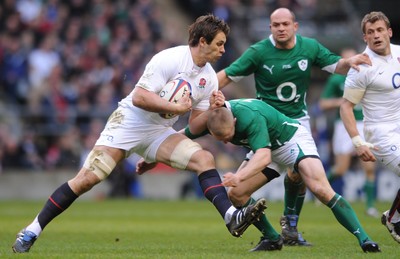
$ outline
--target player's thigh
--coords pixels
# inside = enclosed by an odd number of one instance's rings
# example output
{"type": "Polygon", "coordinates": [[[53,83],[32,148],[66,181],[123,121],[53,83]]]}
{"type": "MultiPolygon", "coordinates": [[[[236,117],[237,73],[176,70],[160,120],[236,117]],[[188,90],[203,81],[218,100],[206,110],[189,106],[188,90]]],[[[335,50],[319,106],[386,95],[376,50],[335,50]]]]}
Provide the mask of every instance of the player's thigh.
{"type": "Polygon", "coordinates": [[[211,153],[203,149],[198,143],[191,140],[179,133],[176,133],[169,136],[162,142],[158,148],[156,158],[157,156],[157,161],[162,162],[171,166],[175,168],[193,171],[200,173],[215,168],[215,164],[214,159],[211,153]]]}
{"type": "Polygon", "coordinates": [[[272,151],[272,161],[278,164],[283,165],[291,169],[296,170],[297,162],[306,157],[319,157],[315,143],[312,137],[310,132],[306,129],[304,127],[300,126],[292,138],[288,141],[282,146],[277,149],[272,151]]]}
{"type": "Polygon", "coordinates": [[[293,139],[296,143],[296,146],[292,146],[293,152],[297,155],[296,160],[294,167],[297,172],[299,172],[302,178],[306,185],[310,190],[315,195],[323,202],[326,203],[333,197],[334,193],[327,179],[325,171],[322,163],[320,159],[314,142],[310,133],[301,128],[299,128],[295,135],[293,139]]]}
{"type": "Polygon", "coordinates": [[[370,125],[364,127],[364,131],[367,142],[374,144],[379,149],[375,150],[371,150],[379,162],[387,169],[395,173],[400,177],[400,124],[392,124],[388,124],[370,125]]]}
{"type": "Polygon", "coordinates": [[[313,157],[308,157],[301,160],[298,165],[298,170],[302,176],[303,180],[308,188],[319,200],[325,204],[333,197],[335,193],[328,181],[325,172],[324,168],[320,159],[313,157]]]}

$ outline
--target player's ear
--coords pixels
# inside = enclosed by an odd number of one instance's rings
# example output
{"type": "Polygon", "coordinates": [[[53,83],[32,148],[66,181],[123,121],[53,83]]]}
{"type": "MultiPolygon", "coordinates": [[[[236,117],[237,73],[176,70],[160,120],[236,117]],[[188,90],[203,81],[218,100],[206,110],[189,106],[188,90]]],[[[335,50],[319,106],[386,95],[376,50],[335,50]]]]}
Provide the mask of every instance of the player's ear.
{"type": "Polygon", "coordinates": [[[390,28],[388,28],[388,32],[390,39],[392,37],[393,33],[392,29],[390,28]]]}
{"type": "Polygon", "coordinates": [[[200,37],[199,41],[199,45],[203,46],[208,44],[207,43],[207,42],[205,38],[204,37],[200,37]]]}
{"type": "Polygon", "coordinates": [[[236,125],[236,123],[237,119],[235,117],[234,119],[234,125],[236,125]]]}
{"type": "Polygon", "coordinates": [[[299,26],[298,22],[294,22],[294,31],[296,32],[297,31],[299,26]]]}

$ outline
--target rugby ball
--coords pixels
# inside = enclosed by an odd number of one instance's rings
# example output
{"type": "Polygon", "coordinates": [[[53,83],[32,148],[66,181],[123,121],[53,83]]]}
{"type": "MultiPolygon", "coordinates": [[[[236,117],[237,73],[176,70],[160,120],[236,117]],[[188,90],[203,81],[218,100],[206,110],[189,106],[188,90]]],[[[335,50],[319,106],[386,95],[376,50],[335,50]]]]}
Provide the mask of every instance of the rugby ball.
{"type": "MultiPolygon", "coordinates": [[[[190,83],[182,79],[176,79],[167,83],[162,89],[159,93],[159,96],[164,99],[170,102],[177,103],[177,101],[181,98],[189,91],[189,95],[191,92],[191,87],[190,83]]],[[[160,114],[160,116],[166,119],[170,119],[177,116],[178,115],[171,113],[167,113],[169,114],[160,114]]]]}

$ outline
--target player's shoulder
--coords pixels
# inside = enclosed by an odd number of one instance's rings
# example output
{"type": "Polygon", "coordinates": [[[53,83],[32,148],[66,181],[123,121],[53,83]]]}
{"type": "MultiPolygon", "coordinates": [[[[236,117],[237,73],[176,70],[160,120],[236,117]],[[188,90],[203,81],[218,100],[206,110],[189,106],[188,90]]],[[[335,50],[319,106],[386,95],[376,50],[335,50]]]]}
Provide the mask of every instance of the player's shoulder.
{"type": "Polygon", "coordinates": [[[250,50],[254,50],[258,52],[259,51],[265,51],[269,49],[274,49],[271,41],[268,36],[267,38],[261,40],[252,44],[249,48],[250,50]]]}
{"type": "Polygon", "coordinates": [[[186,45],[181,45],[177,46],[169,48],[162,50],[154,56],[163,59],[167,59],[171,61],[175,60],[179,60],[181,56],[182,57],[186,56],[190,51],[189,47],[186,45]],[[173,57],[175,58],[170,58],[173,57]]]}
{"type": "Polygon", "coordinates": [[[297,42],[300,44],[315,46],[320,45],[320,44],[317,39],[304,36],[297,34],[296,37],[297,42]]]}
{"type": "Polygon", "coordinates": [[[395,57],[400,57],[400,45],[390,44],[391,52],[394,58],[395,57]]]}
{"type": "Polygon", "coordinates": [[[212,63],[207,62],[203,69],[202,70],[203,72],[208,74],[215,75],[216,77],[216,72],[212,65],[210,64],[212,63]]]}
{"type": "Polygon", "coordinates": [[[302,54],[307,55],[313,56],[317,55],[322,52],[321,51],[325,50],[329,51],[317,40],[313,38],[308,37],[299,35],[296,35],[296,39],[297,51],[301,52],[302,54]]]}

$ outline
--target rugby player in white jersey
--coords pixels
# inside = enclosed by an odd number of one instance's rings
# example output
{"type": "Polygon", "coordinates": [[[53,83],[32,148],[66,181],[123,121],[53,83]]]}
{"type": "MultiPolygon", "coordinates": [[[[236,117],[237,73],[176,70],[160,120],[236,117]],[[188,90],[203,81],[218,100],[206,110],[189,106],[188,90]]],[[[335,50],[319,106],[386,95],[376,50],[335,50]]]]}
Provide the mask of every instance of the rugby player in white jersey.
{"type": "MultiPolygon", "coordinates": [[[[355,149],[350,138],[347,133],[343,123],[340,117],[339,107],[343,101],[343,93],[346,76],[339,74],[332,74],[329,77],[324,87],[319,103],[320,108],[324,111],[337,109],[336,119],[334,125],[334,131],[332,141],[332,151],[334,155],[334,162],[327,174],[328,181],[332,183],[337,179],[341,177],[347,173],[352,163],[352,159],[355,154],[355,149]]],[[[365,196],[366,214],[369,216],[378,218],[380,215],[379,211],[374,207],[376,199],[375,191],[376,167],[374,162],[367,162],[360,160],[360,165],[365,175],[365,182],[363,188],[365,196]]],[[[363,115],[361,105],[357,105],[354,110],[354,114],[357,122],[357,126],[363,138],[363,115]]],[[[355,49],[351,48],[344,48],[341,52],[342,57],[350,57],[357,54],[355,49]]]]}
{"type": "Polygon", "coordinates": [[[230,201],[215,166],[215,162],[211,153],[202,149],[200,145],[174,130],[172,126],[179,118],[164,119],[159,114],[171,113],[181,115],[191,110],[189,124],[201,118],[203,112],[224,105],[225,98],[222,93],[218,91],[218,82],[216,74],[210,63],[217,61],[225,52],[224,46],[230,29],[226,23],[213,15],[206,15],[198,18],[189,28],[189,40],[187,45],[170,48],[160,52],[153,57],[147,65],[143,74],[130,94],[119,103],[118,107],[110,117],[104,129],[81,169],[76,176],[56,189],[46,202],[43,208],[30,224],[19,232],[12,248],[14,252],[23,253],[28,252],[47,224],[64,211],[81,195],[106,178],[112,171],[116,164],[134,152],[143,157],[146,163],[139,164],[137,169],[139,173],[147,170],[158,161],[179,169],[197,172],[200,185],[206,198],[211,201],[223,218],[231,234],[237,237],[243,233],[247,227],[260,217],[266,207],[264,199],[260,199],[257,203],[242,209],[236,209],[230,201]],[[166,83],[178,78],[182,78],[190,83],[192,91],[175,103],[162,99],[158,94],[166,83]]]}
{"type": "MultiPolygon", "coordinates": [[[[367,45],[365,52],[370,58],[373,66],[360,66],[360,71],[350,70],[345,81],[344,100],[340,110],[342,119],[360,158],[365,161],[378,161],[386,168],[400,176],[400,115],[399,111],[400,97],[400,46],[389,43],[393,33],[391,28],[389,19],[381,12],[372,12],[365,15],[361,23],[363,38],[367,45]],[[364,115],[364,131],[365,141],[360,135],[357,129],[353,111],[354,106],[361,103],[364,115]]],[[[399,189],[390,209],[384,212],[381,219],[393,238],[400,243],[400,189],[399,189]]]]}

